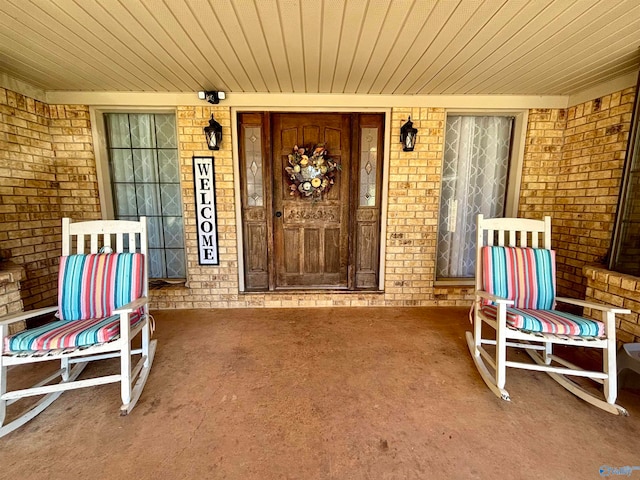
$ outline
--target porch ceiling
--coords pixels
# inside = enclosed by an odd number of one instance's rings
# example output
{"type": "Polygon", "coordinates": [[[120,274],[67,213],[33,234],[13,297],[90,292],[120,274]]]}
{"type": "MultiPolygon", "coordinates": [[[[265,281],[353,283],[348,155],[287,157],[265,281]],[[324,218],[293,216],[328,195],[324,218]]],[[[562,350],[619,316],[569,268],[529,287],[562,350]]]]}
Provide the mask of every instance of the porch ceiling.
{"type": "Polygon", "coordinates": [[[405,94],[485,94],[570,95],[607,80],[636,71],[640,63],[640,3],[636,0],[317,0],[1,0],[0,5],[0,72],[47,91],[109,91],[192,92],[200,90],[223,90],[229,92],[405,94]]]}

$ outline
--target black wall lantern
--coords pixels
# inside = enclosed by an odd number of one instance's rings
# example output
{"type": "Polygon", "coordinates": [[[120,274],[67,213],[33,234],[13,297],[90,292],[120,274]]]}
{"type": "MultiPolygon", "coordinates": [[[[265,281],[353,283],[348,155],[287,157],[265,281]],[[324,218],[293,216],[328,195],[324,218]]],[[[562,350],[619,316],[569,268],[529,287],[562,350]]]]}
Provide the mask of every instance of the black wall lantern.
{"type": "Polygon", "coordinates": [[[401,128],[400,137],[400,141],[403,145],[403,151],[413,151],[415,146],[418,130],[413,127],[413,123],[411,121],[411,117],[409,116],[408,120],[401,128]]]}
{"type": "Polygon", "coordinates": [[[219,150],[222,138],[222,126],[218,122],[214,120],[213,113],[209,122],[209,126],[204,127],[204,131],[206,138],[207,143],[209,150],[219,150]]]}

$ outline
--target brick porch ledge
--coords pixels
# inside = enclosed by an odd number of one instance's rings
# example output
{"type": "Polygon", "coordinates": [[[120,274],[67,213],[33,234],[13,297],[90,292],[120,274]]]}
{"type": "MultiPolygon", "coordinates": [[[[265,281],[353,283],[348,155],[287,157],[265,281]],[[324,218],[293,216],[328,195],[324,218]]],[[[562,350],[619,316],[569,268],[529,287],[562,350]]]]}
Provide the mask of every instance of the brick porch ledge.
{"type": "MultiPolygon", "coordinates": [[[[625,274],[609,270],[603,267],[591,265],[583,266],[583,273],[587,281],[587,285],[585,297],[586,300],[630,309],[633,313],[626,315],[617,315],[617,339],[619,344],[640,342],[640,277],[625,274]]],[[[592,313],[586,309],[584,315],[596,319],[597,312],[592,313]]]]}

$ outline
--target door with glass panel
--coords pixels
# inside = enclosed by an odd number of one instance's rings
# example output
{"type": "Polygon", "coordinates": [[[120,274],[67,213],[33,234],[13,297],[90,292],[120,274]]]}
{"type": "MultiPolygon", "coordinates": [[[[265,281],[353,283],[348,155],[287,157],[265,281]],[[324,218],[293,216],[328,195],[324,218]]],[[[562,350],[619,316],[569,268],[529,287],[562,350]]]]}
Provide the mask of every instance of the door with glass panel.
{"type": "Polygon", "coordinates": [[[107,113],[105,117],[110,177],[114,206],[114,218],[119,219],[136,219],[146,215],[148,224],[149,262],[150,277],[156,279],[182,279],[186,278],[183,222],[175,114],[119,113],[107,113]]]}
{"type": "Polygon", "coordinates": [[[304,288],[325,289],[378,289],[379,253],[383,115],[374,114],[274,113],[258,112],[239,114],[239,141],[242,205],[245,288],[251,291],[304,288]],[[324,144],[330,158],[340,165],[331,188],[320,196],[314,198],[291,190],[287,177],[288,157],[295,145],[311,148],[318,144],[324,144]]]}
{"type": "Polygon", "coordinates": [[[514,118],[505,116],[489,116],[447,115],[439,216],[436,274],[437,280],[458,279],[472,279],[475,274],[475,251],[476,217],[480,213],[487,217],[504,217],[505,211],[514,118]]]}

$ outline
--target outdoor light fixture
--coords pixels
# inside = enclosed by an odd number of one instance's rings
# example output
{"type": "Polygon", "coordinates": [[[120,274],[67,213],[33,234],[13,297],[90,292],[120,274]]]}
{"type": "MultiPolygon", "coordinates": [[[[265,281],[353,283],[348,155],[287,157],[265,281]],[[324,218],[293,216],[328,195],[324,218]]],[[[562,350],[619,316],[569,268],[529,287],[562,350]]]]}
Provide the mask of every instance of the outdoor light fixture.
{"type": "Polygon", "coordinates": [[[225,92],[221,91],[199,91],[198,94],[198,98],[202,100],[206,100],[208,102],[212,104],[218,104],[220,100],[225,100],[226,96],[225,92]]]}
{"type": "Polygon", "coordinates": [[[413,122],[411,122],[411,117],[409,116],[407,121],[401,128],[400,137],[400,141],[403,145],[403,151],[413,151],[416,141],[418,130],[413,127],[413,122]]]}
{"type": "Polygon", "coordinates": [[[219,150],[222,137],[222,126],[218,122],[214,120],[213,113],[208,126],[204,127],[204,132],[206,137],[207,145],[210,150],[219,150]]]}

